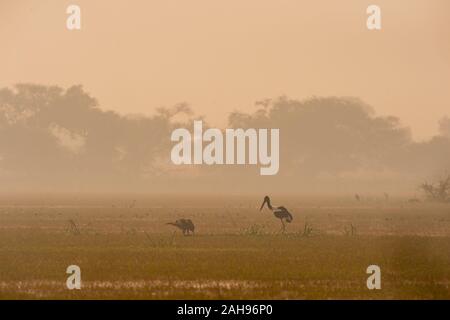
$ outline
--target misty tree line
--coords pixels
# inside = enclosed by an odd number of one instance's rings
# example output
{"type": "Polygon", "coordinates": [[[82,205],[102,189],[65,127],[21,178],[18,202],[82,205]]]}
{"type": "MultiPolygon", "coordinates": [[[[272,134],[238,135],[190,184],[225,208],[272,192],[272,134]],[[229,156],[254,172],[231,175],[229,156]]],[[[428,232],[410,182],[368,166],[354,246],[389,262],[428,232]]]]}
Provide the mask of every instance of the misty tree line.
{"type": "MultiPolygon", "coordinates": [[[[350,185],[378,184],[381,190],[385,183],[400,185],[406,181],[423,181],[445,173],[450,167],[450,121],[447,117],[440,121],[440,133],[427,141],[414,142],[409,128],[402,126],[398,118],[377,116],[372,108],[359,99],[344,97],[314,97],[303,101],[282,97],[257,101],[254,113],[233,112],[228,119],[228,128],[280,128],[280,173],[275,177],[261,178],[254,168],[236,166],[178,167],[170,163],[170,135],[173,129],[182,126],[191,128],[191,121],[198,118],[187,104],[182,103],[170,108],[159,108],[152,116],[136,115],[121,115],[102,106],[79,85],[64,89],[60,87],[29,84],[20,84],[10,88],[0,88],[0,175],[6,186],[18,189],[59,189],[78,190],[90,187],[109,190],[167,190],[189,188],[195,181],[196,188],[208,190],[248,189],[307,190],[311,188],[337,188],[340,184],[350,181],[350,185]]],[[[430,195],[439,193],[437,184],[421,187],[430,195]]]]}

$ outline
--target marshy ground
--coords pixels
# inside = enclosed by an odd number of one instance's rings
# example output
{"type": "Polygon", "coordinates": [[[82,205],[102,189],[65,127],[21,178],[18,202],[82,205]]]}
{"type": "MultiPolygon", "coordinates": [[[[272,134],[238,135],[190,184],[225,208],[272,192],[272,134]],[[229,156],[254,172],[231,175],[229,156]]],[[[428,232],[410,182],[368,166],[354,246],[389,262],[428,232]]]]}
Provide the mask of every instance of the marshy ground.
{"type": "Polygon", "coordinates": [[[34,199],[15,203],[3,203],[0,209],[0,298],[5,299],[107,299],[356,299],[450,299],[450,206],[420,203],[410,204],[402,199],[355,201],[351,198],[280,198],[276,202],[289,208],[295,217],[285,234],[280,233],[280,222],[268,211],[259,212],[260,199],[256,197],[236,198],[203,198],[185,199],[165,197],[147,199],[144,195],[137,199],[122,197],[105,198],[92,196],[86,199],[70,198],[47,200],[34,199]],[[80,266],[82,275],[82,289],[70,291],[66,287],[66,267],[74,264],[80,266]],[[382,290],[368,290],[366,268],[372,264],[380,265],[382,274],[382,290]],[[180,218],[191,218],[196,225],[195,236],[183,236],[181,232],[164,224],[180,218]],[[305,234],[305,221],[311,230],[305,234]],[[352,236],[351,225],[356,229],[352,236]]]}

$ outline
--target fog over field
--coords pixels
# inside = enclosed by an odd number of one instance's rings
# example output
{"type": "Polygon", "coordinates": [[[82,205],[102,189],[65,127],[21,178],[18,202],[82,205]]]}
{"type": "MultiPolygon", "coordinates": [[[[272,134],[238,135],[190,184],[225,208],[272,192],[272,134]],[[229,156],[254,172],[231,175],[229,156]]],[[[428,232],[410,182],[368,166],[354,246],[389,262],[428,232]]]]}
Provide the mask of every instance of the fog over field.
{"type": "Polygon", "coordinates": [[[0,0],[0,299],[450,299],[450,41],[450,0],[309,1],[305,0],[197,0],[193,1],[155,0],[79,0],[75,2],[47,0],[0,0]]]}
{"type": "Polygon", "coordinates": [[[235,111],[229,115],[227,128],[280,128],[280,170],[275,176],[260,176],[257,165],[174,165],[170,158],[170,151],[175,143],[170,141],[172,129],[183,127],[192,132],[194,119],[201,119],[194,108],[184,103],[158,110],[153,116],[135,115],[121,115],[106,108],[81,86],[63,87],[31,84],[19,84],[15,86],[0,89],[0,175],[2,179],[1,190],[9,192],[102,192],[205,193],[234,193],[341,194],[358,193],[415,195],[421,182],[433,181],[445,175],[450,167],[450,119],[445,117],[439,122],[439,134],[420,143],[412,138],[411,129],[403,125],[400,118],[376,115],[376,106],[368,106],[363,99],[352,97],[313,97],[297,100],[284,96],[256,101],[251,114],[235,111]]]}

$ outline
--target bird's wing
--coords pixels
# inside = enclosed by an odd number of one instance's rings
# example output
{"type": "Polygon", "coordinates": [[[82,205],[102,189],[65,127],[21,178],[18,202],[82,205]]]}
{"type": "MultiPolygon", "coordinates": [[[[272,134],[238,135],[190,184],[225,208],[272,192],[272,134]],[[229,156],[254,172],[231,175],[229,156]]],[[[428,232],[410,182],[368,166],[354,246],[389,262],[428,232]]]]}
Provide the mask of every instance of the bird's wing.
{"type": "Polygon", "coordinates": [[[277,207],[276,211],[275,209],[275,213],[280,213],[284,215],[284,216],[289,218],[292,222],[293,218],[292,215],[285,207],[281,206],[279,207],[277,207]]]}

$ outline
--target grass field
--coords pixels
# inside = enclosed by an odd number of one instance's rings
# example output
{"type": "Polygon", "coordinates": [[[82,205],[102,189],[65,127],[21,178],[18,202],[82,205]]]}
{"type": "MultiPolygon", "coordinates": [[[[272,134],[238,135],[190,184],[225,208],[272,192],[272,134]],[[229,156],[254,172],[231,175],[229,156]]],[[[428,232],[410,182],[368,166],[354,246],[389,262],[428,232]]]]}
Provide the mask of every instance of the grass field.
{"type": "Polygon", "coordinates": [[[82,199],[71,197],[50,200],[38,197],[27,201],[0,199],[0,299],[86,299],[217,299],[355,299],[450,299],[450,205],[409,204],[399,198],[388,202],[375,199],[359,202],[344,198],[274,198],[274,203],[287,206],[294,215],[294,222],[288,225],[285,234],[280,233],[280,224],[269,211],[259,212],[260,199],[255,197],[203,198],[138,197],[136,201],[129,197],[93,197],[82,199]],[[73,264],[80,265],[82,274],[82,290],[71,290],[66,289],[66,267],[73,264]],[[366,268],[372,264],[380,265],[382,274],[382,290],[368,290],[366,286],[366,268]],[[183,217],[192,219],[196,225],[196,235],[186,237],[166,223],[183,217]],[[70,219],[76,224],[81,234],[74,234],[69,227],[70,219]],[[313,229],[308,235],[304,234],[305,221],[313,229]],[[356,227],[356,234],[350,235],[350,223],[356,227]]]}

